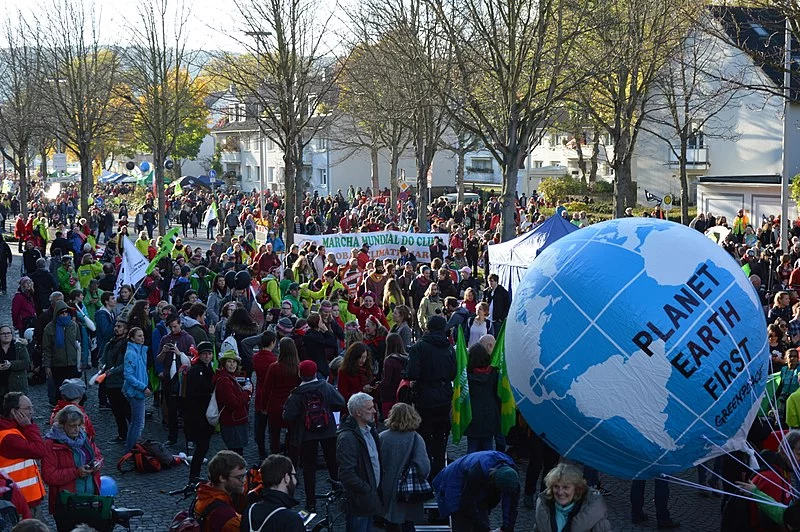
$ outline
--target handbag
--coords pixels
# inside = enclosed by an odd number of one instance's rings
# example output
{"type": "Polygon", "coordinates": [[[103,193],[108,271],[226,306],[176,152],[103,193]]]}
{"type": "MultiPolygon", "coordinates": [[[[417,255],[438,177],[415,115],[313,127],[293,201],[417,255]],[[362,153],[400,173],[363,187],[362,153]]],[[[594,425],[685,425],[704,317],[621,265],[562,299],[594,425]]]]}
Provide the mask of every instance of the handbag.
{"type": "Polygon", "coordinates": [[[417,503],[426,501],[432,498],[434,494],[432,487],[426,478],[419,474],[417,468],[413,463],[413,459],[417,443],[418,436],[414,434],[414,439],[408,465],[398,482],[397,493],[397,499],[399,502],[412,503],[417,503]]]}
{"type": "Polygon", "coordinates": [[[208,406],[206,412],[206,418],[208,422],[211,426],[215,426],[219,423],[219,419],[224,406],[221,410],[218,405],[216,394],[216,387],[213,392],[208,406]]]}

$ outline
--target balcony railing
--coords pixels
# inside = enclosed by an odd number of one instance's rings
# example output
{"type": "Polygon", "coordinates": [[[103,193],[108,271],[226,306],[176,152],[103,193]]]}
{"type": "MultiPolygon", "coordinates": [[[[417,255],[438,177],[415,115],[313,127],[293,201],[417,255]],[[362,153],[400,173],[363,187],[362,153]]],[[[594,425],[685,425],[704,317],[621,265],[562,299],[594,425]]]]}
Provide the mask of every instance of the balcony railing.
{"type": "MultiPolygon", "coordinates": [[[[686,164],[688,169],[706,169],[710,167],[709,160],[708,148],[688,148],[686,155],[686,164]]],[[[679,167],[680,163],[677,156],[672,150],[668,150],[668,165],[672,168],[679,167]]]]}

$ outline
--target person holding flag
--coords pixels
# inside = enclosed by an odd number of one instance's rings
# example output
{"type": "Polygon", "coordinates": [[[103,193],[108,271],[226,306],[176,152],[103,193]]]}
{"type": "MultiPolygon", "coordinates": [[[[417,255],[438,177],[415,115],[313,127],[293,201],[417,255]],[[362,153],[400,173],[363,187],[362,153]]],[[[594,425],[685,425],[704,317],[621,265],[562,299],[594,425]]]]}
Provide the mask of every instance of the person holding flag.
{"type": "Polygon", "coordinates": [[[516,423],[516,403],[509,380],[504,347],[505,323],[501,327],[493,349],[492,348],[491,366],[497,370],[498,376],[497,394],[500,406],[500,435],[504,438],[516,423]]]}
{"type": "MultiPolygon", "coordinates": [[[[427,330],[420,340],[410,347],[406,373],[407,378],[414,383],[414,387],[417,392],[416,406],[422,419],[418,432],[423,437],[431,459],[431,480],[444,468],[447,441],[451,428],[451,421],[450,417],[452,401],[454,396],[452,383],[457,374],[456,354],[445,332],[446,322],[442,316],[436,314],[427,321],[427,330]]],[[[459,431],[459,438],[464,431],[459,431]]],[[[458,421],[455,426],[460,429],[458,421]]]]}
{"type": "Polygon", "coordinates": [[[473,415],[470,393],[470,384],[468,376],[469,357],[462,328],[458,326],[456,336],[456,375],[451,405],[451,414],[453,442],[458,443],[467,430],[471,423],[473,415]]]}
{"type": "MultiPolygon", "coordinates": [[[[491,366],[491,355],[482,344],[476,343],[468,349],[467,376],[468,386],[467,391],[469,399],[468,403],[471,408],[471,421],[464,432],[467,437],[467,453],[482,451],[494,450],[494,441],[500,433],[500,400],[498,394],[498,371],[491,366]]],[[[505,451],[500,448],[496,450],[505,451]]]]}
{"type": "Polygon", "coordinates": [[[206,209],[206,211],[203,222],[207,229],[207,237],[210,241],[214,239],[214,229],[218,222],[218,211],[216,201],[213,201],[211,205],[206,209]]]}

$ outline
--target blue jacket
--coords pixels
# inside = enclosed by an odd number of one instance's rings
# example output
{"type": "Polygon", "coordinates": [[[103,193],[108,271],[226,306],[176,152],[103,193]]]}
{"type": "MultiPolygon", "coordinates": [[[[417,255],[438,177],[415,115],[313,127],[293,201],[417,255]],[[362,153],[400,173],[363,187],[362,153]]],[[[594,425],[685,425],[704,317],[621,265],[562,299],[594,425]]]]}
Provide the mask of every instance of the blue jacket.
{"type": "Polygon", "coordinates": [[[106,345],[113,336],[113,332],[115,323],[115,317],[105,307],[101,307],[95,314],[96,336],[98,349],[98,353],[102,354],[106,345]]]}
{"type": "Polygon", "coordinates": [[[147,370],[147,346],[143,344],[141,345],[129,341],[127,347],[124,366],[124,382],[122,390],[124,396],[136,399],[145,399],[144,391],[149,385],[147,370]]]}
{"type": "MultiPolygon", "coordinates": [[[[500,466],[507,465],[517,469],[513,459],[504,453],[493,451],[482,451],[468,454],[450,464],[437,475],[432,482],[440,516],[447,517],[461,510],[469,515],[471,522],[476,525],[475,530],[490,530],[488,513],[496,504],[501,493],[489,483],[490,470],[500,466]]],[[[514,494],[502,494],[503,524],[502,528],[504,532],[513,532],[517,515],[517,509],[519,490],[514,494]]]]}

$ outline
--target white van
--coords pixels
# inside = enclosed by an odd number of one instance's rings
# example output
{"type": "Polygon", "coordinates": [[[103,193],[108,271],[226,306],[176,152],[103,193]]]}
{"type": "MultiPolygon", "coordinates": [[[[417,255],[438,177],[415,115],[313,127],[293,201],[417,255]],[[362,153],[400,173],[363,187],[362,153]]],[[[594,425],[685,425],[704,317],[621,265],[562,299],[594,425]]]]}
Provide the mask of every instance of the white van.
{"type": "MultiPolygon", "coordinates": [[[[472,193],[464,192],[464,203],[466,204],[479,201],[481,197],[476,193],[472,193]]],[[[448,202],[453,203],[457,203],[458,199],[458,193],[451,193],[443,196],[448,202]]]]}

